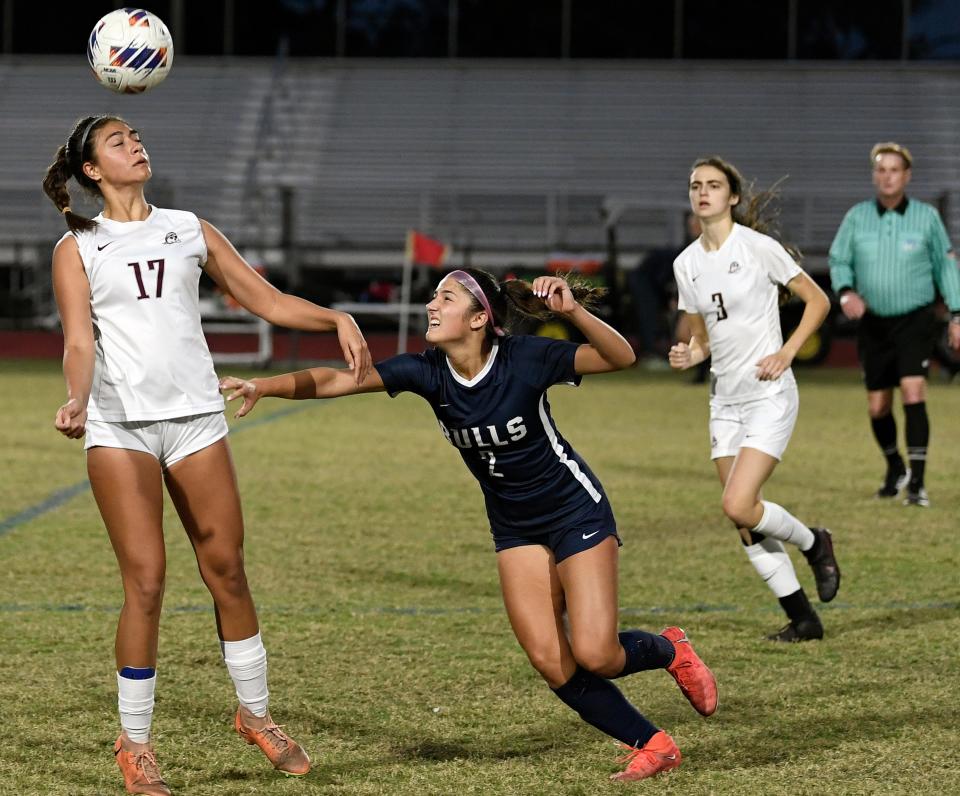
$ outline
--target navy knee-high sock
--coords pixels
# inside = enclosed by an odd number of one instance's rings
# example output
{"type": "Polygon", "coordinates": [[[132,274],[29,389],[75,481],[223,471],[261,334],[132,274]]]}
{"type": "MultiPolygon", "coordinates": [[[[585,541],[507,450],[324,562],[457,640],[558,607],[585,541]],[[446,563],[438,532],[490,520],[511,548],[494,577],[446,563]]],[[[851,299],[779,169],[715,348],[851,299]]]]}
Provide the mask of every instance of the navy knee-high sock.
{"type": "Polygon", "coordinates": [[[925,465],[930,432],[928,416],[925,401],[919,403],[904,405],[904,412],[906,420],[906,434],[908,457],[911,470],[910,489],[915,491],[924,486],[925,465]]]}
{"type": "Polygon", "coordinates": [[[670,640],[662,636],[639,630],[619,632],[619,641],[624,648],[626,657],[624,669],[612,679],[629,675],[639,671],[664,668],[670,665],[674,658],[675,652],[673,644],[670,640]]]}
{"type": "Polygon", "coordinates": [[[553,691],[566,705],[578,713],[582,719],[606,734],[632,747],[641,748],[659,730],[630,703],[613,683],[578,666],[571,680],[553,691]]]}

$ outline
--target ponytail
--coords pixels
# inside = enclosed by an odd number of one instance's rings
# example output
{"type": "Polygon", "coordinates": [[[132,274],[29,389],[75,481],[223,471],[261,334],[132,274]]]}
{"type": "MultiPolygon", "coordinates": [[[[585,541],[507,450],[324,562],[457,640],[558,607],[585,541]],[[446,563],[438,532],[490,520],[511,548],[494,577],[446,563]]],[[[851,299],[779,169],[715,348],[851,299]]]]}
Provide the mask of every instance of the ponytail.
{"type": "Polygon", "coordinates": [[[72,175],[66,154],[67,150],[66,145],[61,145],[58,149],[54,161],[49,167],[43,181],[43,189],[45,193],[64,216],[68,227],[73,232],[92,230],[97,223],[90,219],[73,212],[69,205],[71,200],[66,185],[72,175]]]}
{"type": "Polygon", "coordinates": [[[122,121],[116,116],[89,116],[79,120],[69,137],[66,144],[59,147],[53,162],[48,168],[42,183],[44,192],[64,217],[70,231],[75,232],[89,231],[97,227],[97,222],[73,211],[70,206],[70,196],[66,186],[72,176],[82,188],[95,197],[102,197],[98,184],[83,172],[83,163],[93,160],[93,133],[108,121],[122,121]]]}
{"type": "MultiPolygon", "coordinates": [[[[491,274],[481,269],[469,268],[464,270],[474,278],[488,300],[494,316],[494,325],[502,327],[508,333],[514,332],[526,320],[532,319],[544,321],[554,317],[554,313],[547,308],[542,299],[534,295],[531,285],[526,281],[515,279],[500,282],[491,274]]],[[[586,309],[590,309],[596,305],[598,299],[606,293],[606,289],[594,286],[580,276],[564,276],[573,294],[574,299],[586,309]]],[[[474,297],[472,310],[479,311],[483,309],[479,300],[474,297]]],[[[489,333],[493,334],[493,325],[488,325],[489,333]]]]}
{"type": "MultiPolygon", "coordinates": [[[[554,316],[541,299],[534,294],[531,285],[526,281],[515,279],[500,283],[500,287],[506,298],[508,306],[513,313],[523,318],[532,318],[543,321],[548,320],[554,316]]],[[[596,306],[598,299],[606,293],[606,288],[594,286],[580,276],[560,275],[567,283],[576,301],[587,310],[596,306]]]]}

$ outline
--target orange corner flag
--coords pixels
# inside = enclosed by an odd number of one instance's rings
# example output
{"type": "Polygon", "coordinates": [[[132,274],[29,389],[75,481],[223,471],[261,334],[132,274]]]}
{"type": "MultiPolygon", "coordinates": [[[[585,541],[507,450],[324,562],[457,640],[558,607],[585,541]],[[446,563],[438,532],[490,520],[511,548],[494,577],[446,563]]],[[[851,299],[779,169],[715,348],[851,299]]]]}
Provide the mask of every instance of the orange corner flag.
{"type": "Polygon", "coordinates": [[[436,268],[442,267],[450,252],[450,246],[444,244],[440,241],[425,235],[415,230],[409,230],[407,234],[406,247],[406,256],[410,263],[430,266],[436,268]]]}

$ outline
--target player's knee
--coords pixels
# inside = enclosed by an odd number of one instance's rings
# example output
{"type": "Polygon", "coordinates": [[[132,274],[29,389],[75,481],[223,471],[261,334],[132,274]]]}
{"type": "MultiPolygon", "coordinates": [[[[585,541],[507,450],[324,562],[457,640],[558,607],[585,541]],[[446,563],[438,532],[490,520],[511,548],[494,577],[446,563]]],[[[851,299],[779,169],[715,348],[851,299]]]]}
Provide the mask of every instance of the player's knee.
{"type": "Polygon", "coordinates": [[[575,639],[572,643],[574,657],[577,663],[584,669],[598,675],[609,677],[618,673],[623,667],[622,648],[619,642],[612,644],[604,643],[596,638],[577,642],[575,639]]]}
{"type": "Polygon", "coordinates": [[[565,682],[559,653],[555,648],[551,649],[546,646],[540,646],[524,650],[532,666],[552,688],[557,688],[565,682]]]}
{"type": "Polygon", "coordinates": [[[242,555],[238,554],[232,555],[215,555],[205,556],[201,563],[201,570],[204,581],[212,591],[229,594],[234,596],[244,594],[248,589],[242,555]]]}
{"type": "Polygon", "coordinates": [[[739,527],[744,527],[749,528],[757,524],[752,520],[756,504],[756,499],[747,499],[740,495],[732,493],[724,493],[722,500],[722,509],[725,515],[739,527]]]}
{"type": "Polygon", "coordinates": [[[151,567],[138,570],[125,576],[123,580],[125,599],[127,605],[133,606],[142,613],[153,614],[159,613],[162,603],[165,585],[165,573],[163,568],[151,567]]]}

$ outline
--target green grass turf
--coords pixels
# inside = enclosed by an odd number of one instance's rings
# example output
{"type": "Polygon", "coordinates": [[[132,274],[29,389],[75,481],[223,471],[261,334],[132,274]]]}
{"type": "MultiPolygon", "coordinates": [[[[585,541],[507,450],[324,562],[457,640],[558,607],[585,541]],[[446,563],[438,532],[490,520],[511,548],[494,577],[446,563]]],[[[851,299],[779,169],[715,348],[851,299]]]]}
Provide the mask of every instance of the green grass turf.
{"type": "MultiPolygon", "coordinates": [[[[554,388],[549,395],[560,430],[590,463],[610,494],[625,543],[621,558],[622,625],[658,630],[666,624],[682,624],[720,680],[720,710],[707,721],[696,715],[664,672],[641,673],[618,683],[643,711],[676,737],[685,763],[667,778],[629,785],[611,784],[616,748],[555,699],[526,662],[503,615],[480,492],[420,398],[373,395],[328,402],[263,402],[232,439],[246,514],[248,571],[268,648],[273,714],[311,753],[317,766],[305,780],[285,780],[231,731],[234,696],[218,648],[210,602],[175,514],[167,502],[168,573],[154,731],[163,771],[176,794],[593,794],[622,790],[695,794],[950,793],[960,788],[958,518],[960,388],[933,384],[929,400],[933,434],[928,483],[933,506],[925,511],[870,499],[883,467],[869,432],[862,389],[853,373],[801,370],[801,415],[791,446],[765,493],[808,523],[832,527],[844,578],[839,597],[821,611],[827,634],[823,643],[778,647],[760,639],[782,622],[776,602],[757,578],[719,507],[719,489],[708,456],[706,393],[679,375],[630,373],[589,378],[580,389],[554,388]]],[[[88,489],[55,508],[0,532],[0,794],[118,794],[123,792],[110,748],[118,730],[112,645],[121,592],[115,561],[88,489]]],[[[59,437],[51,423],[64,391],[53,363],[2,363],[6,423],[0,490],[0,524],[85,478],[80,444],[59,437]]],[[[811,573],[794,553],[801,582],[813,593],[811,573]]]]}

